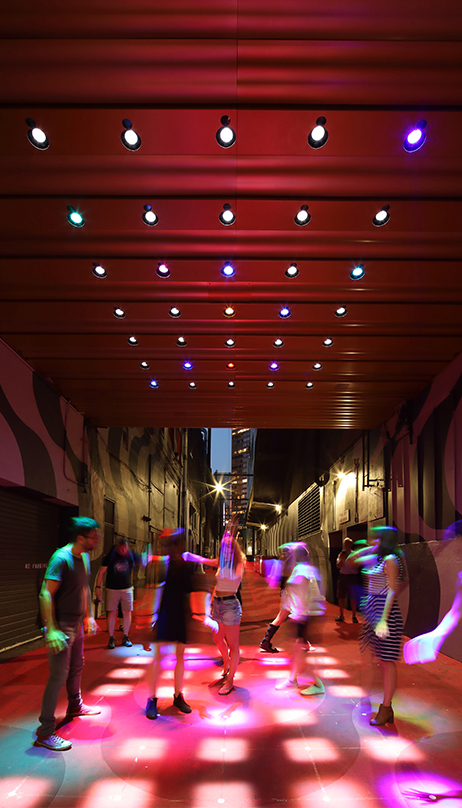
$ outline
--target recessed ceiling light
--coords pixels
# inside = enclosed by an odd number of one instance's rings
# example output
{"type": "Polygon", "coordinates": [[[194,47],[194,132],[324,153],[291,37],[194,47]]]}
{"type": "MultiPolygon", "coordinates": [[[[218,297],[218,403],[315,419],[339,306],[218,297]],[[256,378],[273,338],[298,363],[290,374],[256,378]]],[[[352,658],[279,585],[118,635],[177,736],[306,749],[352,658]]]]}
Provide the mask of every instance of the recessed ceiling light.
{"type": "Polygon", "coordinates": [[[282,347],[284,344],[282,339],[278,338],[272,344],[276,347],[282,347]]]}
{"type": "Polygon", "coordinates": [[[326,338],[325,340],[324,338],[323,345],[325,347],[329,347],[333,345],[333,339],[331,338],[326,338]]]}
{"type": "Polygon", "coordinates": [[[149,365],[148,362],[144,361],[143,360],[140,364],[140,367],[143,369],[149,369],[149,365]]]}
{"type": "Polygon", "coordinates": [[[342,317],[346,315],[347,314],[347,310],[346,306],[339,306],[335,312],[335,316],[340,317],[342,317]]]}
{"type": "Polygon", "coordinates": [[[142,215],[142,219],[145,224],[149,226],[153,226],[157,225],[159,220],[157,216],[152,209],[150,205],[144,205],[144,212],[142,215]]]}
{"type": "Polygon", "coordinates": [[[186,340],[183,336],[179,336],[177,340],[177,345],[182,346],[186,346],[187,344],[186,340]]]}
{"type": "Polygon", "coordinates": [[[295,216],[294,221],[299,226],[303,226],[308,224],[311,220],[311,216],[308,212],[309,205],[303,205],[295,216]]]}
{"type": "Polygon", "coordinates": [[[172,317],[177,318],[181,316],[181,312],[180,311],[176,306],[172,306],[169,311],[169,315],[172,317]]]}
{"type": "Polygon", "coordinates": [[[113,313],[116,318],[121,319],[125,318],[125,311],[119,307],[115,307],[113,313]]]}
{"type": "Polygon", "coordinates": [[[195,382],[191,382],[190,381],[189,386],[191,389],[195,389],[196,387],[196,386],[195,382]]]}
{"type": "Polygon", "coordinates": [[[170,272],[168,266],[163,262],[159,263],[157,268],[156,273],[159,277],[166,278],[170,276],[170,272]]]}
{"type": "Polygon", "coordinates": [[[226,226],[232,225],[235,221],[235,214],[232,212],[230,204],[227,203],[223,205],[223,211],[219,215],[219,219],[222,224],[226,226]]]}
{"type": "Polygon", "coordinates": [[[31,144],[36,148],[40,150],[46,150],[49,146],[49,141],[44,131],[37,126],[34,120],[30,118],[26,118],[26,123],[29,128],[27,134],[28,139],[31,144]]]}
{"type": "Polygon", "coordinates": [[[233,362],[229,362],[227,365],[227,369],[233,369],[235,368],[235,364],[233,362]]]}
{"type": "Polygon", "coordinates": [[[305,386],[305,387],[309,389],[313,388],[313,383],[314,382],[308,381],[305,386]]]}
{"type": "Polygon", "coordinates": [[[350,278],[354,280],[360,279],[364,276],[365,272],[364,267],[363,265],[358,265],[354,267],[350,273],[350,278]]]}
{"type": "Polygon", "coordinates": [[[291,316],[291,313],[288,307],[284,306],[279,312],[279,317],[283,318],[281,319],[286,319],[291,316]]]}
{"type": "Polygon", "coordinates": [[[183,364],[184,369],[188,369],[186,370],[192,369],[192,363],[189,361],[185,361],[183,364]]]}
{"type": "Polygon", "coordinates": [[[328,133],[326,129],[325,130],[326,118],[322,116],[316,120],[316,126],[313,128],[308,136],[308,143],[311,148],[316,149],[320,148],[325,145],[328,139],[328,133]]]}
{"type": "Polygon", "coordinates": [[[233,266],[228,262],[226,262],[221,271],[221,272],[224,276],[228,278],[233,276],[235,274],[235,270],[233,266]]]}
{"type": "Polygon", "coordinates": [[[232,338],[228,338],[225,343],[226,346],[229,347],[233,347],[235,346],[235,342],[232,338]]]}
{"type": "Polygon", "coordinates": [[[405,150],[408,152],[412,152],[418,150],[422,146],[426,139],[426,135],[424,130],[427,124],[426,120],[421,120],[408,134],[406,137],[403,145],[405,150]]]}
{"type": "Polygon", "coordinates": [[[235,383],[234,381],[230,381],[227,386],[229,387],[227,388],[233,388],[235,387],[235,383]]]}
{"type": "Polygon", "coordinates": [[[313,364],[313,368],[314,370],[318,370],[322,369],[322,364],[319,362],[317,362],[313,364]]]}
{"type": "Polygon", "coordinates": [[[67,217],[68,221],[72,226],[77,227],[83,227],[85,223],[83,216],[71,206],[67,206],[68,213],[67,217]]]}
{"type": "Polygon", "coordinates": [[[100,265],[95,263],[94,262],[92,271],[94,275],[98,278],[104,278],[108,275],[107,274],[106,270],[100,265]]]}
{"type": "Polygon", "coordinates": [[[296,277],[299,273],[299,271],[296,263],[292,263],[286,270],[285,273],[286,277],[291,278],[292,278],[296,277]]]}
{"type": "Polygon", "coordinates": [[[235,315],[235,311],[233,307],[231,306],[227,306],[223,312],[224,316],[228,317],[232,317],[235,315]]]}
{"type": "Polygon", "coordinates": [[[155,380],[151,380],[150,382],[150,386],[153,388],[157,388],[158,386],[158,382],[155,380]]]}
{"type": "Polygon", "coordinates": [[[390,205],[385,205],[381,210],[377,212],[372,221],[375,226],[379,227],[384,225],[389,222],[390,216],[389,211],[390,205]]]}
{"type": "Polygon", "coordinates": [[[134,346],[138,345],[138,341],[135,336],[130,336],[128,339],[128,343],[133,346],[134,346]]]}
{"type": "Polygon", "coordinates": [[[228,148],[232,146],[235,142],[236,138],[236,134],[234,130],[230,127],[230,118],[224,114],[221,119],[221,126],[216,133],[216,139],[219,145],[224,148],[228,148]]]}
{"type": "Polygon", "coordinates": [[[270,363],[269,369],[273,371],[275,371],[279,369],[279,367],[278,363],[273,361],[274,362],[270,363]]]}
{"type": "Polygon", "coordinates": [[[128,119],[123,119],[122,123],[124,130],[121,134],[121,140],[123,144],[126,148],[130,150],[135,151],[139,149],[141,145],[141,139],[137,132],[132,128],[132,122],[128,119]]]}
{"type": "Polygon", "coordinates": [[[274,388],[274,383],[270,381],[266,384],[267,388],[274,388]]]}

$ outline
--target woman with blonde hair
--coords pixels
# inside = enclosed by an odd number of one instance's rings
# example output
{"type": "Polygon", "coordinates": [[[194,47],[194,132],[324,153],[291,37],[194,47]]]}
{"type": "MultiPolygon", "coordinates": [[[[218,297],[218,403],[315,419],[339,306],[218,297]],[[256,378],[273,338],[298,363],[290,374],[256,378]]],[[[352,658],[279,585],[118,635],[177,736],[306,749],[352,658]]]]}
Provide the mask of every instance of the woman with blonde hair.
{"type": "Polygon", "coordinates": [[[234,678],[239,661],[239,632],[242,613],[241,604],[237,594],[244,573],[245,557],[235,535],[238,527],[237,520],[233,517],[224,533],[220,548],[219,565],[216,575],[216,586],[213,594],[212,607],[212,617],[218,624],[218,632],[214,634],[213,638],[223,658],[223,682],[218,694],[223,696],[231,693],[234,688],[234,678]]]}

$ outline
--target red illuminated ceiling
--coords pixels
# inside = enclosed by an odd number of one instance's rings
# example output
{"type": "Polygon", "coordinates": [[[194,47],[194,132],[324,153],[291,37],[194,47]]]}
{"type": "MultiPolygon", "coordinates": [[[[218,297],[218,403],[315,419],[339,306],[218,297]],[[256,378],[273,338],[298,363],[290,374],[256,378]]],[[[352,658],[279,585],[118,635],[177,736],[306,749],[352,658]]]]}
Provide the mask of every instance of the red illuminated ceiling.
{"type": "Polygon", "coordinates": [[[367,0],[292,0],[223,2],[86,0],[75,6],[54,1],[41,6],[29,1],[13,4],[1,14],[0,85],[0,139],[1,337],[96,425],[372,428],[388,417],[397,405],[419,392],[462,348],[461,220],[462,18],[459,1],[429,3],[367,0]],[[421,119],[427,120],[425,145],[411,155],[402,148],[405,134],[421,119]],[[51,140],[47,151],[36,150],[28,141],[25,118],[33,118],[51,140]],[[120,137],[124,118],[131,120],[143,143],[136,153],[123,148],[120,137]],[[222,150],[214,136],[225,114],[238,135],[233,147],[222,150]],[[314,151],[306,138],[320,116],[326,117],[327,145],[314,151]],[[75,229],[67,222],[68,204],[84,215],[85,227],[75,229]],[[217,218],[227,202],[236,214],[236,223],[225,228],[217,218]],[[140,217],[149,203],[160,220],[156,227],[147,227],[140,217]],[[373,216],[388,204],[391,219],[383,228],[372,225],[373,216]],[[293,217],[305,203],[312,218],[306,227],[297,227],[293,217]],[[231,260],[237,273],[231,280],[220,275],[225,260],[231,260]],[[365,278],[352,282],[349,273],[356,264],[364,264],[365,278]],[[162,280],[155,272],[160,261],[167,262],[171,277],[162,280]],[[99,280],[92,273],[93,263],[102,263],[108,276],[99,280]],[[300,275],[288,280],[284,271],[295,261],[300,275]],[[277,314],[283,305],[290,307],[291,317],[283,322],[277,314]],[[222,310],[232,303],[236,317],[226,320],[222,310]],[[126,311],[123,321],[112,316],[115,305],[126,311]],[[168,316],[172,304],[182,311],[178,320],[168,316]],[[341,319],[334,314],[341,303],[349,312],[341,319]],[[186,349],[176,345],[179,334],[187,339],[186,349]],[[329,349],[321,345],[327,336],[335,341],[329,349]],[[285,342],[282,348],[272,346],[278,336],[285,342]],[[126,341],[135,334],[136,348],[126,341]]]}

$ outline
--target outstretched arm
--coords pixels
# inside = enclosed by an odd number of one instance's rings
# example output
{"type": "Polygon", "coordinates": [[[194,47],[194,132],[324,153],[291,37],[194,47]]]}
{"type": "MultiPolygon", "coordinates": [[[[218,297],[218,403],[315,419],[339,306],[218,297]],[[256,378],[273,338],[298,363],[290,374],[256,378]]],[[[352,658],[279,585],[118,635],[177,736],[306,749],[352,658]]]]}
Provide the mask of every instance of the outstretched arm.
{"type": "Polygon", "coordinates": [[[210,559],[203,556],[186,551],[182,555],[183,559],[190,562],[202,564],[209,566],[218,566],[218,558],[210,559]]]}
{"type": "Polygon", "coordinates": [[[450,609],[443,618],[437,627],[432,631],[425,633],[414,638],[405,643],[403,650],[404,658],[407,664],[423,663],[434,661],[446,637],[452,632],[459,622],[462,616],[462,570],[458,576],[454,601],[450,609]]]}

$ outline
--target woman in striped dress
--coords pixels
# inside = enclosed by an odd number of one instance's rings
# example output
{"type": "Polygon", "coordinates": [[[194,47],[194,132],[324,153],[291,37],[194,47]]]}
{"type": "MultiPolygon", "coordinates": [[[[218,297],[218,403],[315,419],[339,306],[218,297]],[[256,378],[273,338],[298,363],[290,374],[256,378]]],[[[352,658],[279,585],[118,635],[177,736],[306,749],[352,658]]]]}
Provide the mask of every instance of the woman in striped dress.
{"type": "Polygon", "coordinates": [[[356,563],[367,566],[365,573],[368,585],[368,593],[361,608],[365,618],[359,638],[361,652],[371,652],[381,663],[384,681],[384,696],[378,712],[369,722],[374,726],[381,726],[394,722],[392,700],[397,684],[396,662],[400,654],[401,639],[403,631],[403,620],[397,600],[397,595],[407,575],[402,551],[398,547],[396,529],[390,527],[372,528],[378,532],[378,541],[370,547],[358,551],[348,558],[356,563]]]}

